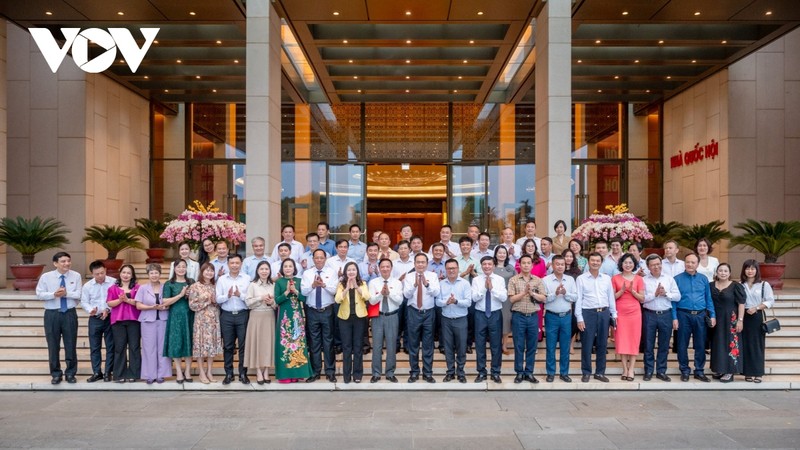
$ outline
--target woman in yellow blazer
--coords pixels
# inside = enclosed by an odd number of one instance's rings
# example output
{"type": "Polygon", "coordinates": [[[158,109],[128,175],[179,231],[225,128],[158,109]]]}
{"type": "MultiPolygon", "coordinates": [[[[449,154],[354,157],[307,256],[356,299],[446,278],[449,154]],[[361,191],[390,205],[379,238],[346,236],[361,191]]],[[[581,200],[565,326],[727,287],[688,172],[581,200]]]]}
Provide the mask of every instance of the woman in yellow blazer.
{"type": "Polygon", "coordinates": [[[342,345],[343,357],[343,375],[345,383],[350,383],[351,379],[356,383],[360,383],[363,376],[363,360],[362,343],[367,324],[367,302],[371,296],[366,283],[361,279],[357,263],[351,261],[345,265],[335,297],[336,303],[340,305],[338,315],[338,322],[342,345]]]}

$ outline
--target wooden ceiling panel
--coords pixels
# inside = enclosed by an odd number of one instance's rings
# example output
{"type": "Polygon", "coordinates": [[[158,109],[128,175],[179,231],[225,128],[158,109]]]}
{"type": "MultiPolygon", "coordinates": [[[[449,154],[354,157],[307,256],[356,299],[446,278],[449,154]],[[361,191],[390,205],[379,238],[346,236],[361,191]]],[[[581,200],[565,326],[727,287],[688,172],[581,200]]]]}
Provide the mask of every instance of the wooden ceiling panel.
{"type": "Polygon", "coordinates": [[[800,6],[798,0],[757,0],[734,16],[731,20],[738,21],[744,20],[749,21],[762,21],[766,20],[773,21],[800,21],[800,6]]]}
{"type": "Polygon", "coordinates": [[[638,21],[644,21],[648,20],[670,0],[655,0],[631,2],[630,0],[605,0],[600,2],[587,0],[583,2],[572,18],[576,20],[588,22],[608,22],[621,21],[634,23],[638,21]],[[627,15],[622,14],[627,11],[627,15]]]}
{"type": "Polygon", "coordinates": [[[217,21],[228,21],[245,20],[245,16],[234,0],[220,0],[212,2],[203,2],[195,0],[148,0],[170,20],[174,21],[197,20],[206,21],[210,20],[217,21]],[[194,11],[195,15],[189,13],[194,11]]]}
{"type": "Polygon", "coordinates": [[[293,21],[315,22],[320,21],[342,21],[346,22],[357,21],[368,21],[366,1],[362,0],[279,0],[287,14],[293,21]]]}
{"type": "Polygon", "coordinates": [[[497,1],[475,0],[454,0],[451,4],[449,19],[469,21],[473,20],[522,21],[526,21],[533,10],[537,1],[527,0],[509,0],[497,1]]]}
{"type": "Polygon", "coordinates": [[[162,21],[167,19],[162,13],[147,0],[105,0],[101,1],[93,0],[65,0],[66,3],[70,5],[91,21],[109,21],[126,22],[149,21],[162,21]]]}
{"type": "Polygon", "coordinates": [[[415,22],[424,21],[447,21],[449,17],[450,6],[451,0],[404,0],[400,2],[389,0],[366,0],[369,19],[371,21],[411,21],[415,22]]]}
{"type": "Polygon", "coordinates": [[[63,1],[59,0],[36,0],[14,1],[6,0],[0,2],[0,14],[20,22],[44,23],[70,21],[82,21],[88,18],[63,1]],[[45,13],[49,11],[51,15],[45,13]]]}
{"type": "Polygon", "coordinates": [[[755,0],[705,0],[701,1],[693,0],[670,0],[652,19],[658,21],[706,22],[707,21],[725,21],[729,20],[755,0]],[[695,15],[696,11],[701,14],[695,15]]]}

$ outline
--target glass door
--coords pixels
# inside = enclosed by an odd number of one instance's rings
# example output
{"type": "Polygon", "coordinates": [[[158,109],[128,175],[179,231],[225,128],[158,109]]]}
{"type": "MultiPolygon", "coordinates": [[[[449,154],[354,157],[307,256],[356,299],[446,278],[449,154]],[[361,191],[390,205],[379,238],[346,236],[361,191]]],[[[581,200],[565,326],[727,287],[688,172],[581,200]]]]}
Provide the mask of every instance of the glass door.
{"type": "Polygon", "coordinates": [[[465,234],[470,224],[478,225],[480,229],[485,229],[487,225],[486,210],[487,212],[486,195],[487,180],[485,164],[478,165],[451,165],[448,180],[448,197],[449,201],[447,222],[451,225],[454,234],[458,235],[465,234]]]}
{"type": "Polygon", "coordinates": [[[340,165],[328,164],[328,170],[327,215],[331,233],[333,239],[349,238],[349,227],[353,224],[358,224],[363,232],[366,226],[366,200],[365,177],[365,166],[360,164],[348,164],[340,165]]]}
{"type": "Polygon", "coordinates": [[[610,163],[590,161],[592,162],[580,162],[572,167],[573,228],[577,227],[585,219],[596,210],[606,214],[606,206],[622,204],[624,198],[621,181],[623,168],[622,164],[617,162],[610,163]]]}

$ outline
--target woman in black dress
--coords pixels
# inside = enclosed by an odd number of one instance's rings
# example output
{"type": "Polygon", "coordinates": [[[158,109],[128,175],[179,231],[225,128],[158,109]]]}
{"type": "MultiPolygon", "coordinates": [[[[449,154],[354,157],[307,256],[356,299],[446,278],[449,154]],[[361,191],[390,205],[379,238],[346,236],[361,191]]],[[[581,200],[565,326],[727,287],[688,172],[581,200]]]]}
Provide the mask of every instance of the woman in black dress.
{"type": "Polygon", "coordinates": [[[731,267],[726,263],[722,263],[717,267],[714,279],[710,284],[711,295],[713,300],[717,321],[716,327],[710,329],[711,356],[710,369],[715,373],[714,377],[724,383],[733,382],[735,373],[742,373],[741,335],[745,305],[745,293],[742,285],[731,281],[731,267]]]}

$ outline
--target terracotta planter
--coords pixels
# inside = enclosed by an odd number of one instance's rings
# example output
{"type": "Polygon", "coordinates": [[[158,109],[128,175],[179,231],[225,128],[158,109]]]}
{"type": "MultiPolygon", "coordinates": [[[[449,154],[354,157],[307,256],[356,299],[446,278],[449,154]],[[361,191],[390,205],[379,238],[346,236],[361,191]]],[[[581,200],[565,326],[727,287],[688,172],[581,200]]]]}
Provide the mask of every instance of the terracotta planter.
{"type": "Polygon", "coordinates": [[[13,283],[14,290],[27,291],[34,291],[38,282],[38,278],[42,273],[45,266],[40,264],[18,264],[16,265],[11,265],[10,268],[11,272],[15,279],[13,283]]]}
{"type": "Polygon", "coordinates": [[[760,263],[759,267],[762,279],[768,282],[774,290],[781,290],[783,285],[783,277],[786,267],[785,263],[760,263]]]}
{"type": "Polygon", "coordinates": [[[167,249],[163,248],[147,248],[146,251],[148,257],[146,260],[147,263],[155,263],[162,264],[164,261],[164,259],[167,249]]]}
{"type": "Polygon", "coordinates": [[[119,278],[119,273],[120,269],[124,262],[124,260],[120,259],[107,259],[102,261],[105,266],[107,275],[115,278],[119,278]]]}
{"type": "Polygon", "coordinates": [[[644,256],[645,257],[651,254],[656,254],[663,258],[665,253],[663,248],[643,248],[644,256]]]}

